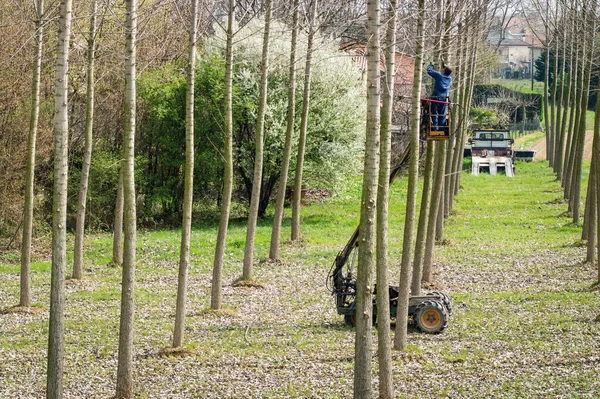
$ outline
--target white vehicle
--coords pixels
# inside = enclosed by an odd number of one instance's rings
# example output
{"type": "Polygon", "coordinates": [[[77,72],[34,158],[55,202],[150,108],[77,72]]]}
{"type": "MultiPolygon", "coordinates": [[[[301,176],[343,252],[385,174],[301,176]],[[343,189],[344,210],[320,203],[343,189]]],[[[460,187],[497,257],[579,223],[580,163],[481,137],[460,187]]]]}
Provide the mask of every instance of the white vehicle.
{"type": "Polygon", "coordinates": [[[476,130],[474,133],[474,138],[469,138],[468,142],[471,146],[472,164],[472,174],[477,175],[483,169],[488,169],[491,175],[496,175],[499,169],[504,169],[506,176],[513,178],[514,174],[513,153],[512,146],[514,142],[510,137],[510,132],[507,130],[476,130]]]}

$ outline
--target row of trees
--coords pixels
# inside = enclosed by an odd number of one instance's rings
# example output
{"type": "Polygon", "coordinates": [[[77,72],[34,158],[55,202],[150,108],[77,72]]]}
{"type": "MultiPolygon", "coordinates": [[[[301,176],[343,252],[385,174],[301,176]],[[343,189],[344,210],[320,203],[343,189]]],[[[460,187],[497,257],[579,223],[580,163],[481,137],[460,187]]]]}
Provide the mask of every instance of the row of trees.
{"type": "MultiPolygon", "coordinates": [[[[410,163],[408,175],[409,180],[402,252],[395,336],[393,342],[395,349],[405,350],[407,343],[407,322],[409,295],[420,295],[422,283],[434,283],[433,250],[436,240],[443,240],[444,222],[452,209],[454,196],[458,193],[462,168],[463,146],[467,132],[468,113],[477,64],[479,46],[485,35],[486,22],[495,15],[497,7],[505,5],[484,0],[447,2],[442,0],[427,1],[421,0],[404,15],[396,2],[390,1],[384,17],[386,24],[385,45],[380,44],[381,17],[379,0],[370,0],[368,6],[368,50],[367,133],[365,152],[356,295],[356,323],[354,396],[358,398],[371,398],[372,314],[372,273],[376,273],[377,286],[387,286],[387,201],[390,167],[389,152],[390,104],[394,96],[393,91],[394,46],[396,42],[395,27],[400,18],[410,16],[415,52],[415,65],[411,105],[410,128],[410,163]],[[427,142],[424,170],[424,180],[418,222],[416,212],[417,206],[421,84],[423,60],[431,60],[440,65],[442,58],[453,66],[454,76],[452,96],[453,112],[450,122],[451,139],[447,141],[427,142]],[[383,79],[383,89],[379,89],[381,48],[385,48],[386,73],[383,79]],[[380,110],[379,92],[384,92],[380,110]]],[[[389,291],[377,289],[377,317],[379,376],[379,398],[395,398],[392,381],[389,331],[389,291]]]]}
{"type": "MultiPolygon", "coordinates": [[[[598,57],[597,44],[598,36],[597,32],[598,2],[594,0],[573,1],[565,0],[558,0],[548,3],[533,2],[544,24],[544,32],[539,32],[540,36],[545,38],[545,59],[553,62],[545,62],[544,85],[547,95],[544,107],[548,162],[563,186],[563,195],[568,204],[568,213],[572,218],[573,223],[579,223],[581,215],[581,185],[583,170],[584,149],[587,131],[586,116],[591,93],[598,89],[591,86],[593,81],[598,82],[596,63],[598,57]]],[[[600,150],[600,108],[596,100],[592,152],[592,158],[587,187],[583,223],[582,238],[587,244],[586,262],[594,262],[596,257],[598,233],[597,229],[600,225],[598,207],[598,154],[600,150]]]]}
{"type": "MultiPolygon", "coordinates": [[[[234,181],[233,172],[235,165],[233,137],[240,119],[234,112],[234,96],[243,96],[243,82],[235,81],[236,72],[241,77],[252,68],[235,68],[235,51],[250,41],[243,34],[250,36],[263,32],[257,105],[248,109],[256,111],[256,116],[245,121],[253,120],[254,157],[246,246],[241,281],[251,280],[254,260],[254,239],[263,182],[263,167],[267,113],[273,111],[268,104],[273,17],[286,24],[289,15],[292,22],[290,74],[288,81],[287,127],[281,180],[285,182],[292,152],[296,119],[294,115],[297,65],[302,56],[305,60],[300,123],[300,138],[297,145],[294,194],[292,202],[294,216],[293,239],[300,240],[300,197],[304,157],[308,141],[313,54],[324,45],[315,40],[324,20],[328,23],[351,16],[354,10],[343,11],[349,5],[325,4],[324,11],[319,14],[316,0],[286,4],[247,4],[234,1],[199,4],[198,0],[193,0],[189,14],[189,35],[185,85],[185,157],[182,230],[176,315],[172,347],[179,348],[184,344],[185,311],[193,198],[195,141],[194,137],[196,102],[195,93],[197,48],[200,28],[212,25],[218,31],[228,21],[223,35],[226,42],[223,52],[224,66],[222,106],[214,109],[223,111],[223,184],[221,196],[221,220],[215,252],[211,307],[218,310],[221,306],[222,269],[234,181]],[[250,26],[250,22],[259,17],[264,18],[264,25],[252,25],[260,28],[249,32],[238,25],[250,26]],[[200,24],[201,9],[208,13],[216,24],[200,24]],[[298,37],[308,37],[304,52],[299,54],[298,37]],[[226,17],[218,15],[223,9],[228,13],[226,17]],[[299,34],[304,27],[308,32],[306,36],[299,34]],[[233,45],[236,40],[243,44],[233,45]]],[[[127,0],[123,11],[111,2],[102,3],[100,9],[97,0],[91,0],[86,50],[85,121],[75,242],[75,260],[72,279],[83,279],[83,239],[90,168],[93,161],[92,151],[96,85],[97,47],[99,35],[98,19],[106,29],[106,15],[125,17],[121,31],[124,37],[125,53],[115,65],[122,66],[124,73],[123,105],[121,138],[115,145],[121,148],[118,192],[116,197],[113,247],[114,263],[123,265],[116,398],[133,398],[133,333],[137,221],[136,152],[138,101],[137,88],[140,60],[138,56],[139,33],[139,21],[148,22],[147,15],[139,14],[137,0],[127,0]]],[[[81,19],[71,0],[60,0],[59,5],[54,90],[52,221],[52,262],[47,381],[47,398],[62,398],[64,338],[63,314],[65,294],[69,145],[69,134],[73,120],[74,101],[69,100],[70,88],[74,83],[69,74],[70,49],[73,43],[73,20],[81,27],[81,19]]],[[[30,281],[31,243],[33,221],[36,147],[44,37],[43,32],[51,18],[42,0],[35,3],[36,26],[30,132],[28,142],[26,205],[22,244],[20,307],[27,309],[31,304],[30,281]]],[[[353,81],[348,58],[329,62],[338,68],[337,73],[325,78],[345,76],[330,94],[322,89],[317,110],[323,112],[320,129],[327,130],[326,123],[337,124],[339,107],[326,106],[327,102],[348,102],[359,81],[353,81]]],[[[270,257],[277,261],[285,186],[284,182],[278,193],[270,257]]],[[[344,129],[354,131],[360,124],[347,117],[337,131],[344,129]]],[[[145,11],[150,14],[165,5],[159,1],[146,6],[145,11]]],[[[338,137],[328,132],[330,143],[335,144],[338,137]]],[[[236,142],[238,152],[246,143],[236,142]]],[[[354,104],[347,112],[357,112],[354,104]]],[[[243,57],[239,64],[248,63],[243,57]]],[[[249,95],[244,101],[252,101],[249,95]]]]}
{"type": "MultiPolygon", "coordinates": [[[[391,124],[394,99],[395,53],[400,41],[397,26],[403,26],[402,35],[414,50],[415,65],[411,107],[409,183],[401,265],[400,290],[394,347],[404,351],[407,343],[406,320],[409,294],[419,295],[422,282],[434,282],[433,251],[436,240],[443,239],[445,223],[459,189],[468,116],[479,51],[488,21],[504,3],[487,0],[420,0],[415,4],[369,0],[366,5],[359,1],[339,3],[313,0],[278,3],[267,0],[259,4],[235,1],[199,3],[193,0],[185,22],[189,29],[186,49],[185,86],[185,163],[181,162],[184,186],[182,196],[182,228],[176,316],[172,348],[184,346],[187,283],[195,172],[197,112],[202,109],[195,94],[208,70],[196,65],[198,42],[211,27],[224,46],[202,42],[203,61],[206,54],[222,59],[222,81],[218,87],[222,94],[205,98],[201,105],[218,100],[223,106],[213,106],[216,112],[222,112],[222,135],[219,152],[222,156],[222,186],[220,190],[220,221],[213,265],[211,308],[221,309],[222,269],[235,180],[233,171],[242,166],[235,152],[244,148],[235,138],[241,123],[252,132],[253,145],[244,149],[252,154],[251,168],[246,169],[246,180],[252,180],[247,235],[241,282],[252,280],[255,231],[265,177],[266,146],[276,119],[270,115],[274,108],[269,106],[275,86],[269,85],[277,75],[284,82],[285,124],[278,186],[269,258],[277,261],[279,254],[283,205],[290,164],[294,173],[294,194],[292,200],[292,240],[300,239],[300,197],[305,160],[312,134],[310,127],[315,114],[326,109],[327,90],[316,91],[320,80],[312,75],[318,68],[314,55],[323,47],[322,33],[341,38],[355,19],[366,15],[367,63],[367,88],[366,131],[357,290],[355,397],[371,397],[372,317],[372,286],[375,273],[377,284],[387,286],[387,202],[391,156],[391,124]],[[420,210],[417,216],[421,82],[424,62],[431,60],[437,63],[443,58],[454,68],[453,113],[450,123],[452,140],[427,143],[420,210]],[[273,75],[274,29],[289,29],[289,64],[273,75]],[[256,33],[260,33],[260,61],[241,69],[246,57],[235,57],[256,33]],[[252,107],[236,108],[236,102],[250,91],[244,91],[244,73],[253,69],[260,78],[251,97],[252,107]],[[385,76],[381,77],[381,58],[385,59],[385,76]],[[244,112],[253,112],[253,118],[242,119],[244,112]],[[256,18],[264,19],[264,24],[251,25],[256,18]],[[304,78],[296,78],[300,70],[304,78]]],[[[94,121],[94,74],[98,51],[97,15],[116,15],[126,20],[120,31],[127,52],[111,67],[125,73],[121,132],[110,136],[116,148],[121,148],[119,182],[115,206],[114,262],[123,266],[117,393],[118,398],[133,397],[133,333],[137,216],[136,205],[136,139],[140,139],[136,87],[140,70],[140,48],[150,49],[142,39],[154,14],[166,4],[151,1],[139,15],[136,0],[127,0],[125,11],[110,2],[98,4],[91,0],[87,42],[86,121],[94,121]]],[[[71,0],[60,0],[56,57],[53,190],[53,248],[47,397],[62,397],[63,312],[66,257],[68,138],[73,109],[67,97],[69,81],[68,68],[72,14],[71,0]]],[[[378,321],[380,397],[394,397],[391,369],[391,346],[388,311],[381,308],[378,321]]],[[[22,246],[21,306],[30,306],[29,273],[31,227],[24,224],[22,246]]],[[[40,101],[35,102],[45,22],[49,20],[40,0],[36,4],[39,38],[33,69],[32,115],[36,114],[40,101]]],[[[82,220],[85,214],[87,173],[93,160],[90,147],[93,140],[86,129],[79,201],[82,220]]],[[[26,192],[33,193],[36,120],[32,119],[28,187],[26,192]]],[[[346,80],[332,94],[345,101],[352,79],[346,80]]],[[[387,290],[378,290],[378,304],[388,304],[387,290]]],[[[76,238],[77,259],[82,262],[82,238],[76,238]]],[[[325,124],[335,120],[333,112],[326,112],[321,120],[325,124]]],[[[163,121],[159,108],[145,117],[163,121]]],[[[84,221],[78,219],[76,235],[83,234],[84,221]]],[[[34,198],[31,193],[26,212],[30,216],[34,198]]],[[[178,55],[161,51],[176,58],[185,51],[180,45],[178,55]]],[[[81,278],[83,273],[74,269],[73,278],[81,278]]],[[[354,122],[339,130],[361,126],[354,122]]],[[[360,107],[351,110],[355,114],[363,113],[360,107]]]]}

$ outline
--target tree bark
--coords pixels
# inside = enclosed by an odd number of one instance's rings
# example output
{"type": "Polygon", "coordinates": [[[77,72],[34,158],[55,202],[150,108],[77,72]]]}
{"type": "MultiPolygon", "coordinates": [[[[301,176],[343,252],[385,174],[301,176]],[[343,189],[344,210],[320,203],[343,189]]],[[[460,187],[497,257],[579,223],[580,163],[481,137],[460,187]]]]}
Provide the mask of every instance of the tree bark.
{"type": "Polygon", "coordinates": [[[134,172],[135,144],[136,88],[136,50],[137,28],[137,0],[126,0],[126,59],[125,82],[125,126],[122,150],[123,154],[124,234],[123,266],[120,323],[117,378],[116,393],[116,399],[126,399],[133,398],[134,383],[133,378],[133,364],[134,296],[136,253],[136,210],[134,172]]]}
{"type": "Polygon", "coordinates": [[[123,169],[124,165],[122,159],[119,164],[119,180],[115,206],[113,230],[113,254],[112,261],[114,265],[118,266],[122,265],[123,259],[123,210],[124,206],[123,191],[123,169]]]}
{"type": "Polygon", "coordinates": [[[242,280],[250,280],[253,278],[253,265],[254,247],[262,178],[263,161],[264,153],[264,125],[267,102],[267,89],[269,65],[269,44],[270,28],[272,9],[272,0],[266,0],[266,7],[265,22],[262,55],[262,60],[260,90],[259,102],[255,136],[255,158],[253,184],[251,200],[249,212],[243,266],[243,271],[242,280]]]}
{"type": "Polygon", "coordinates": [[[186,305],[188,278],[188,272],[190,261],[190,242],[193,204],[194,149],[194,107],[195,85],[196,45],[198,26],[198,0],[192,0],[192,13],[190,23],[189,54],[186,99],[186,152],[184,198],[182,228],[179,269],[175,324],[174,323],[173,347],[179,347],[183,345],[186,311],[186,305]]]}
{"type": "Polygon", "coordinates": [[[425,238],[427,234],[427,227],[428,213],[431,195],[434,164],[434,157],[435,145],[433,141],[428,141],[427,146],[425,164],[424,179],[419,218],[414,256],[411,289],[412,295],[419,296],[421,293],[421,284],[423,260],[423,256],[425,245],[425,238]]]}
{"type": "MultiPolygon", "coordinates": [[[[591,72],[595,51],[595,22],[593,18],[591,19],[589,32],[590,36],[589,42],[589,46],[586,50],[586,57],[584,57],[584,79],[582,93],[584,93],[582,100],[580,115],[579,130],[577,140],[576,152],[574,158],[574,166],[571,179],[572,183],[571,195],[569,199],[572,205],[573,223],[578,223],[580,215],[580,202],[582,164],[586,131],[586,113],[588,102],[588,93],[590,88],[591,72]]],[[[584,11],[583,15],[586,15],[586,7],[584,3],[584,11]]],[[[592,9],[595,11],[595,1],[592,9]]]]}
{"type": "Polygon", "coordinates": [[[233,107],[232,102],[233,80],[233,27],[235,15],[235,0],[229,0],[227,36],[225,55],[226,59],[224,122],[224,177],[220,219],[213,267],[211,291],[211,309],[220,309],[222,301],[222,273],[231,203],[233,180],[233,107]]]}
{"type": "Polygon", "coordinates": [[[72,0],[61,0],[59,14],[59,24],[55,81],[54,151],[52,231],[52,256],[50,312],[49,317],[47,376],[47,399],[62,399],[63,391],[64,321],[64,309],[66,262],[66,222],[68,193],[67,189],[68,177],[68,61],[72,14],[72,0]]]}
{"type": "Polygon", "coordinates": [[[423,67],[425,8],[425,0],[418,0],[418,14],[416,47],[411,104],[410,125],[410,160],[408,176],[408,184],[403,241],[399,287],[394,345],[395,350],[406,350],[407,340],[408,309],[410,293],[410,285],[412,273],[411,263],[417,200],[418,180],[420,117],[421,79],[423,67]]]}
{"type": "Polygon", "coordinates": [[[85,227],[86,206],[87,198],[89,170],[90,170],[93,142],[94,101],[95,79],[94,81],[95,63],[95,47],[97,19],[97,0],[93,0],[91,5],[90,28],[88,40],[87,69],[86,113],[85,132],[85,144],[84,157],[82,166],[80,188],[79,192],[75,235],[74,244],[74,260],[72,276],[73,279],[83,279],[83,243],[85,227]]]}
{"type": "MultiPolygon", "coordinates": [[[[571,23],[570,35],[567,37],[569,41],[570,52],[569,73],[564,102],[563,113],[561,120],[561,125],[560,130],[561,134],[561,138],[559,146],[560,154],[560,163],[558,164],[557,179],[562,181],[565,167],[567,150],[565,147],[568,133],[566,129],[569,109],[571,101],[571,96],[573,77],[572,79],[573,65],[572,66],[573,58],[573,24],[571,23]]],[[[563,76],[565,76],[566,68],[566,58],[567,38],[565,42],[563,54],[563,76]]]]}
{"type": "Polygon", "coordinates": [[[569,123],[566,147],[565,148],[565,156],[562,181],[561,182],[564,189],[564,199],[568,199],[568,192],[570,185],[570,176],[572,168],[572,159],[571,154],[573,143],[573,139],[576,123],[575,113],[579,103],[579,84],[578,84],[580,76],[579,59],[579,54],[578,50],[579,46],[579,35],[574,35],[573,39],[571,59],[571,66],[572,72],[571,76],[572,96],[571,104],[569,114],[569,123]]]}
{"type": "Polygon", "coordinates": [[[446,145],[442,142],[436,143],[435,167],[431,201],[428,222],[427,235],[424,259],[423,260],[423,266],[422,281],[429,282],[433,282],[432,264],[433,256],[433,252],[435,244],[436,227],[438,220],[439,205],[442,197],[445,161],[446,155],[446,145]]]}
{"type": "MultiPolygon", "coordinates": [[[[557,93],[558,77],[558,33],[555,27],[554,35],[554,62],[550,106],[550,135],[548,139],[548,157],[549,166],[553,168],[554,164],[555,148],[557,132],[556,124],[557,110],[557,104],[556,97],[557,93]]],[[[555,23],[557,20],[557,10],[555,16],[555,23]]]]}
{"type": "Polygon", "coordinates": [[[27,161],[25,181],[24,216],[22,235],[21,251],[20,294],[19,306],[26,307],[31,307],[31,278],[30,274],[31,260],[31,247],[33,226],[34,196],[34,183],[35,167],[36,147],[40,102],[40,90],[43,44],[43,25],[44,5],[43,0],[37,0],[34,4],[36,16],[35,27],[35,46],[33,67],[32,88],[32,99],[27,148],[27,161]]]}
{"type": "Polygon", "coordinates": [[[387,275],[388,271],[388,220],[391,150],[391,132],[394,94],[397,16],[397,0],[391,0],[389,4],[386,33],[385,70],[381,116],[380,139],[380,151],[376,217],[377,221],[376,240],[376,282],[377,322],[378,345],[379,383],[379,398],[392,399],[394,395],[390,334],[390,300],[388,288],[389,284],[387,275]]]}
{"type": "Polygon", "coordinates": [[[367,115],[363,183],[362,193],[358,257],[358,265],[356,287],[356,327],[355,350],[354,379],[354,398],[371,399],[372,315],[373,269],[376,234],[375,229],[376,207],[378,184],[380,124],[380,5],[378,0],[369,0],[367,16],[367,115]]]}
{"type": "Polygon", "coordinates": [[[292,200],[291,240],[296,241],[300,240],[300,219],[301,197],[306,139],[308,127],[308,123],[310,100],[310,90],[312,74],[311,71],[313,46],[313,42],[316,29],[317,5],[318,0],[311,0],[311,21],[309,29],[307,48],[304,85],[303,102],[299,140],[294,184],[292,200]]]}
{"type": "Polygon", "coordinates": [[[297,39],[299,28],[298,22],[299,12],[299,0],[293,0],[293,21],[290,56],[290,67],[288,89],[287,123],[284,147],[284,153],[282,163],[273,221],[269,257],[273,261],[279,258],[280,233],[283,215],[290,159],[291,159],[292,143],[295,121],[295,99],[296,77],[296,57],[297,39]]]}
{"type": "Polygon", "coordinates": [[[550,129],[550,117],[548,103],[550,97],[548,92],[549,84],[549,64],[550,60],[549,35],[549,31],[546,27],[546,60],[545,64],[544,87],[544,96],[543,94],[544,102],[544,123],[546,135],[546,153],[549,154],[550,129]]]}
{"type": "MultiPolygon", "coordinates": [[[[562,64],[560,74],[561,78],[558,96],[557,109],[555,127],[556,132],[554,154],[554,171],[557,175],[559,179],[559,170],[562,175],[562,169],[564,141],[564,133],[561,129],[562,123],[563,105],[565,93],[565,85],[564,78],[565,80],[566,57],[566,27],[562,26],[562,55],[561,60],[562,64]]],[[[563,23],[565,20],[564,6],[561,11],[562,18],[563,23]]],[[[557,46],[557,58],[558,56],[558,44],[557,46]]],[[[557,8],[558,6],[558,0],[557,2],[557,8]]]]}

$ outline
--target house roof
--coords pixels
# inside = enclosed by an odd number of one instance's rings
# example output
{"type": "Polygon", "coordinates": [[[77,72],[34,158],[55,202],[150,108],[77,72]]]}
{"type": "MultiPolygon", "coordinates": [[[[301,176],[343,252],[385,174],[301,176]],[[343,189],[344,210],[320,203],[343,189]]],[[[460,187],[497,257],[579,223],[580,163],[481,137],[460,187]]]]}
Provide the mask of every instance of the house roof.
{"type": "Polygon", "coordinates": [[[527,43],[527,42],[521,39],[513,38],[505,38],[500,41],[499,47],[519,46],[525,46],[530,47],[532,43],[527,43]]]}

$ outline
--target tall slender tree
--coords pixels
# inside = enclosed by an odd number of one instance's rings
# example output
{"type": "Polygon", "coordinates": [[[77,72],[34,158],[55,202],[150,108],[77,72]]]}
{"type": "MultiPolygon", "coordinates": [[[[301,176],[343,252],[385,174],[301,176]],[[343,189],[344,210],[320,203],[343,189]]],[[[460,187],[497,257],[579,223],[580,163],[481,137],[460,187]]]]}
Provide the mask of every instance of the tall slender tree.
{"type": "Polygon", "coordinates": [[[228,0],[228,22],[226,34],[226,43],[225,56],[226,60],[224,108],[224,168],[223,189],[221,207],[221,212],[214,258],[211,291],[211,309],[218,309],[221,307],[222,297],[222,273],[230,211],[233,183],[233,106],[232,102],[233,82],[233,46],[235,10],[235,0],[228,0]]]}
{"type": "Polygon", "coordinates": [[[31,289],[30,285],[31,281],[30,271],[31,257],[31,247],[33,226],[34,194],[34,182],[36,151],[36,146],[38,125],[40,104],[40,88],[42,64],[44,15],[44,4],[43,0],[38,0],[34,2],[34,9],[36,18],[35,23],[35,45],[33,67],[32,90],[32,97],[28,139],[27,146],[27,161],[25,183],[25,194],[24,217],[22,234],[21,251],[20,290],[20,295],[19,306],[24,307],[30,307],[31,303],[31,289]]]}
{"type": "Polygon", "coordinates": [[[292,149],[292,141],[295,123],[295,100],[296,78],[296,62],[297,40],[299,29],[298,21],[299,13],[299,0],[293,0],[292,6],[293,20],[290,56],[290,67],[288,89],[288,99],[286,129],[286,133],[284,147],[284,152],[274,214],[269,256],[270,260],[277,260],[279,256],[280,234],[283,214],[289,167],[292,149]]]}
{"type": "Polygon", "coordinates": [[[272,0],[266,0],[266,4],[265,22],[261,66],[261,72],[260,91],[255,134],[255,158],[253,182],[251,200],[249,212],[245,248],[244,255],[242,280],[251,280],[253,276],[254,247],[262,178],[264,150],[264,143],[265,131],[264,127],[267,104],[267,89],[269,66],[270,29],[272,10],[272,0]]]}
{"type": "Polygon", "coordinates": [[[72,13],[72,0],[61,0],[59,10],[57,56],[55,77],[54,154],[52,225],[52,258],[50,312],[49,318],[47,376],[47,399],[61,399],[63,394],[64,321],[64,309],[66,262],[66,234],[68,163],[68,63],[72,13]]]}
{"type": "Polygon", "coordinates": [[[423,66],[425,10],[425,0],[418,0],[418,17],[416,33],[416,41],[415,64],[413,80],[410,121],[410,159],[406,207],[399,288],[394,344],[394,348],[398,350],[405,350],[407,343],[408,310],[412,269],[411,264],[417,199],[418,181],[420,115],[421,81],[423,66]]]}
{"type": "Polygon", "coordinates": [[[193,199],[194,151],[194,101],[195,87],[196,45],[198,29],[198,0],[192,0],[192,5],[190,23],[189,52],[186,97],[186,153],[184,199],[181,242],[176,309],[176,313],[173,338],[173,348],[181,347],[183,343],[186,312],[186,303],[188,279],[188,272],[190,261],[190,245],[193,199]]]}
{"type": "Polygon", "coordinates": [[[312,71],[312,58],[314,37],[316,30],[317,6],[318,0],[311,0],[310,21],[309,31],[307,45],[307,49],[305,69],[303,101],[298,147],[294,185],[292,199],[291,241],[299,241],[301,237],[300,230],[300,219],[301,197],[306,139],[308,127],[309,109],[310,104],[312,71]]]}
{"type": "MultiPolygon", "coordinates": [[[[398,5],[396,0],[390,0],[387,18],[385,50],[385,70],[383,92],[383,100],[381,112],[379,176],[379,186],[377,192],[377,220],[376,243],[377,250],[376,265],[376,279],[378,287],[388,287],[388,220],[391,150],[391,134],[395,77],[396,39],[398,5]]],[[[394,395],[390,336],[390,320],[389,289],[377,289],[376,296],[378,307],[377,321],[378,345],[379,381],[379,397],[392,399],[394,395]]]]}
{"type": "Polygon", "coordinates": [[[80,187],[78,201],[76,225],[74,249],[74,259],[72,275],[73,279],[83,279],[83,243],[84,235],[89,172],[91,163],[93,140],[94,104],[95,78],[95,61],[97,18],[97,0],[93,0],[90,8],[90,22],[88,38],[87,61],[86,113],[85,132],[84,156],[82,165],[80,187]]]}
{"type": "Polygon", "coordinates": [[[136,0],[126,0],[126,52],[125,75],[125,125],[122,150],[124,214],[124,240],[120,324],[116,395],[116,399],[129,399],[134,397],[133,364],[134,298],[136,251],[136,211],[134,175],[136,104],[136,56],[138,5],[136,0]]]}
{"type": "Polygon", "coordinates": [[[434,141],[428,141],[426,151],[424,177],[422,195],[419,213],[419,218],[414,255],[413,268],[411,287],[411,293],[416,296],[420,295],[421,291],[422,270],[427,231],[427,226],[429,206],[431,195],[434,164],[434,157],[435,145],[434,141]]]}
{"type": "Polygon", "coordinates": [[[595,14],[596,10],[596,0],[592,0],[591,9],[589,9],[590,5],[584,2],[583,7],[584,23],[586,31],[587,39],[584,46],[585,55],[583,58],[584,81],[582,83],[582,96],[579,125],[575,145],[574,159],[571,182],[571,187],[569,200],[572,208],[573,223],[578,223],[580,215],[580,199],[582,164],[586,131],[586,113],[588,102],[588,94],[590,86],[592,65],[594,60],[596,39],[595,41],[596,28],[595,17],[588,14],[589,13],[595,14]]]}
{"type": "Polygon", "coordinates": [[[380,0],[368,0],[367,25],[367,111],[364,167],[359,234],[358,265],[356,287],[356,327],[355,350],[354,379],[354,397],[367,399],[371,398],[372,317],[372,286],[375,243],[376,239],[375,225],[378,184],[380,124],[380,0]]]}

